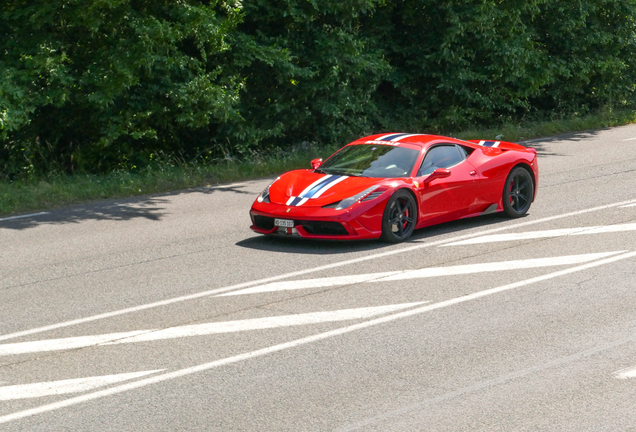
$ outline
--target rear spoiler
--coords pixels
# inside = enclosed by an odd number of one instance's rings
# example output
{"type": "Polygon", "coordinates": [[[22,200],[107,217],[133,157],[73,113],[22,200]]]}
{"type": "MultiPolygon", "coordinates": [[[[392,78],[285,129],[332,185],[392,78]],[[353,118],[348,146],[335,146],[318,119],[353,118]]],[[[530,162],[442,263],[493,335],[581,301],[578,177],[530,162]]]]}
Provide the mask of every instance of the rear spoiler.
{"type": "Polygon", "coordinates": [[[527,150],[535,153],[536,155],[536,150],[532,148],[527,147],[517,144],[509,142],[501,141],[476,140],[466,140],[469,142],[484,147],[490,147],[499,148],[503,150],[527,150]]]}

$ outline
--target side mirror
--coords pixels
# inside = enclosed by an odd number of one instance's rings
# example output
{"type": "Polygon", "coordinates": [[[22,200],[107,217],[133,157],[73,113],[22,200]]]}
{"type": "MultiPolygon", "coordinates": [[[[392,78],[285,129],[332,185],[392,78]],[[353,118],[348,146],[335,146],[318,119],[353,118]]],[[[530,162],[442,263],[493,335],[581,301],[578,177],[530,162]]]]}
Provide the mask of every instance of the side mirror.
{"type": "Polygon", "coordinates": [[[452,172],[448,169],[442,168],[438,168],[432,173],[424,180],[424,183],[427,184],[438,178],[446,178],[450,176],[452,172]]]}
{"type": "Polygon", "coordinates": [[[318,159],[314,159],[311,161],[311,165],[312,169],[317,169],[322,163],[322,158],[316,158],[318,159]]]}

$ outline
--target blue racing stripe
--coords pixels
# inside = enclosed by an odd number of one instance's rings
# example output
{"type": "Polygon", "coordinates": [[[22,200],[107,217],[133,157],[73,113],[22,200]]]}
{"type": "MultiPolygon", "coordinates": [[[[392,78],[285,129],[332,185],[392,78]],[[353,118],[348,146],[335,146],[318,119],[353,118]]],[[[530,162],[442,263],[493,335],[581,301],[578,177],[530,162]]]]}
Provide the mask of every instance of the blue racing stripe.
{"type": "Polygon", "coordinates": [[[408,135],[407,133],[399,133],[401,134],[396,134],[388,136],[383,138],[382,141],[389,141],[396,138],[403,136],[408,135]]]}
{"type": "Polygon", "coordinates": [[[301,197],[295,197],[293,201],[291,202],[290,206],[297,206],[303,198],[301,197]]]}
{"type": "Polygon", "coordinates": [[[301,196],[303,197],[301,198],[311,198],[317,193],[324,187],[342,177],[343,176],[339,176],[335,175],[331,177],[320,183],[313,188],[305,194],[301,196]]]}

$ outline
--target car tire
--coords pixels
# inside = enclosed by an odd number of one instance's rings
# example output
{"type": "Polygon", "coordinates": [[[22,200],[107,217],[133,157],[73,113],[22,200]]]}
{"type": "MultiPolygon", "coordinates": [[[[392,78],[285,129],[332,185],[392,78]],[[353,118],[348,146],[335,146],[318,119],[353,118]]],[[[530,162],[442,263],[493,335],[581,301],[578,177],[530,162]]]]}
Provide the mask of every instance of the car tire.
{"type": "Polygon", "coordinates": [[[413,195],[405,190],[399,190],[390,197],[387,203],[383,214],[382,225],[382,234],[381,238],[385,241],[391,243],[397,243],[402,242],[409,238],[413,231],[417,221],[417,207],[413,195]]]}
{"type": "Polygon", "coordinates": [[[534,196],[534,184],[533,179],[529,171],[522,167],[517,166],[511,170],[506,180],[503,192],[503,205],[505,215],[512,218],[518,218],[526,214],[530,207],[534,196]]]}

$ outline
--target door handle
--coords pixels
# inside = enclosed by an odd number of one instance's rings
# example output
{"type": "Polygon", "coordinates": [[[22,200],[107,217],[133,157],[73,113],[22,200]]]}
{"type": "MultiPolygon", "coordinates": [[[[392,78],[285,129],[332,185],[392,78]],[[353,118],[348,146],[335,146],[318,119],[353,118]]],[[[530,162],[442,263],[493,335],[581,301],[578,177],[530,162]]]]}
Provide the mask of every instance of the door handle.
{"type": "Polygon", "coordinates": [[[473,176],[477,175],[477,172],[476,171],[472,171],[469,173],[472,177],[473,176]]]}

